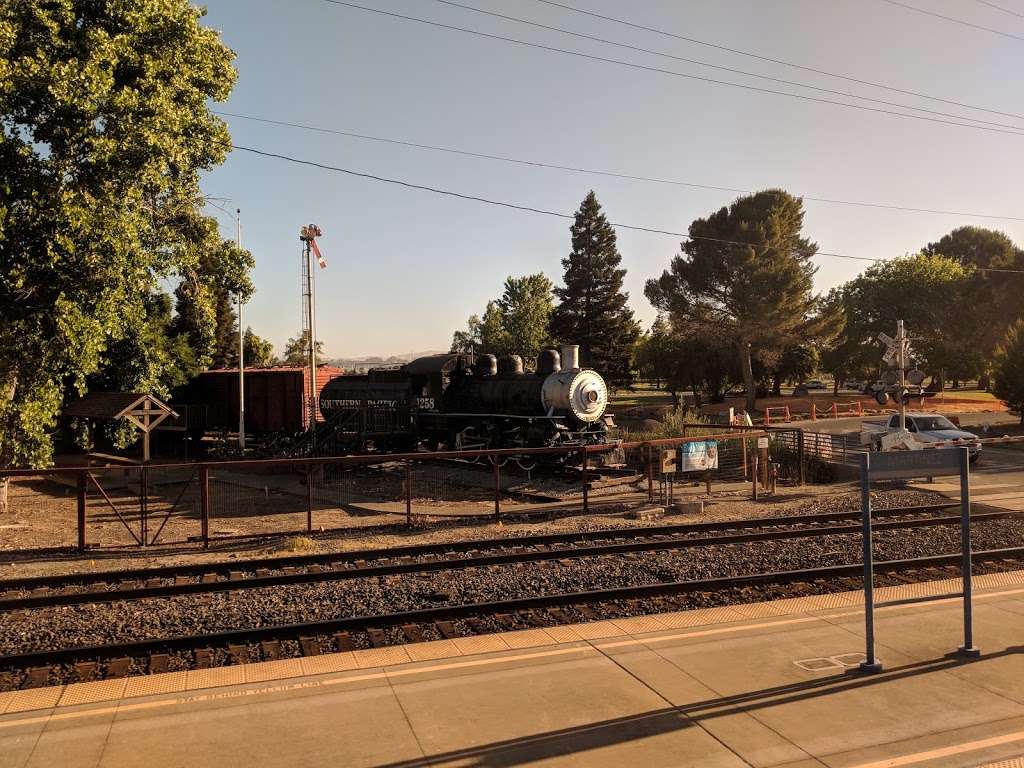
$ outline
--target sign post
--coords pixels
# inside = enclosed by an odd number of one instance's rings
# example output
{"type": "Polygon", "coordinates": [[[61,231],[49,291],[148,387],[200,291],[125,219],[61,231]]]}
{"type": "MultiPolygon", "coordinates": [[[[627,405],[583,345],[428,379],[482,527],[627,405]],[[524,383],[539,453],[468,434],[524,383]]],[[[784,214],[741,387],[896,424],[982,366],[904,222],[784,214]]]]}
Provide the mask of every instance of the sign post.
{"type": "Polygon", "coordinates": [[[968,447],[910,450],[866,453],[861,456],[861,489],[865,623],[865,660],[858,668],[865,672],[880,672],[883,664],[875,657],[874,620],[874,608],[959,597],[963,598],[964,641],[957,653],[971,657],[979,656],[980,652],[973,644],[970,516],[969,451],[968,447]],[[961,513],[962,587],[961,592],[895,600],[877,604],[874,599],[872,530],[870,489],[873,480],[901,480],[959,474],[961,482],[961,513]]]}

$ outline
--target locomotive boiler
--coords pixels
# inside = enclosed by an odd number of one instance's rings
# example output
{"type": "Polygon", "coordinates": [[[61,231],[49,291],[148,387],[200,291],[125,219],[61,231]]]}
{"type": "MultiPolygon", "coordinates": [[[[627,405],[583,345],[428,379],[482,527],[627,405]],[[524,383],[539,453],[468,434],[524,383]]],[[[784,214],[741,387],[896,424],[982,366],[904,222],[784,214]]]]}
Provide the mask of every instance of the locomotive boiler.
{"type": "Polygon", "coordinates": [[[320,408],[327,422],[323,427],[329,452],[412,450],[419,445],[456,450],[480,448],[580,445],[606,441],[611,419],[606,413],[609,390],[598,372],[578,367],[578,346],[565,345],[560,352],[547,348],[539,354],[533,371],[525,371],[522,359],[514,355],[503,357],[454,353],[419,358],[397,369],[373,370],[363,376],[340,376],[327,384],[320,395],[320,408]]]}

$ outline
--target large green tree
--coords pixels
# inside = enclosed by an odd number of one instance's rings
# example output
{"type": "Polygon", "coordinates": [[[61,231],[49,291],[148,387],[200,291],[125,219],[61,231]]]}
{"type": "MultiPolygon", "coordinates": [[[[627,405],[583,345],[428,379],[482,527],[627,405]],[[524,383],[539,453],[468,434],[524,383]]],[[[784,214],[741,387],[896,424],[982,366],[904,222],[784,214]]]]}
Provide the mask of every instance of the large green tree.
{"type": "MultiPolygon", "coordinates": [[[[50,436],[65,390],[84,392],[88,376],[101,368],[112,345],[145,323],[148,300],[163,279],[190,279],[199,272],[201,256],[220,244],[215,222],[201,215],[200,174],[222,162],[231,144],[225,125],[210,112],[210,103],[227,99],[234,80],[233,55],[214,31],[201,25],[203,12],[183,0],[20,0],[0,4],[0,412],[0,467],[46,465],[52,454],[50,436]]],[[[234,292],[249,293],[247,253],[225,249],[223,268],[234,292]]],[[[0,512],[6,502],[6,484],[0,486],[0,512]]]]}
{"type": "Polygon", "coordinates": [[[994,370],[994,393],[1020,415],[1021,425],[1024,426],[1024,320],[1018,320],[1009,330],[996,355],[994,370]]]}
{"type": "Polygon", "coordinates": [[[1024,254],[1004,233],[980,227],[967,226],[956,229],[922,249],[925,254],[944,256],[954,260],[969,271],[969,276],[960,287],[965,313],[958,316],[958,325],[971,336],[972,347],[981,358],[979,385],[987,389],[990,379],[991,367],[996,350],[1011,325],[1024,315],[1024,304],[1021,300],[1024,284],[1024,254]],[[1006,272],[988,270],[1011,270],[1006,272]]]}
{"type": "Polygon", "coordinates": [[[502,296],[487,303],[482,319],[479,315],[470,315],[465,331],[455,331],[451,351],[494,354],[499,356],[515,354],[522,356],[528,364],[548,342],[548,324],[553,304],[551,282],[542,272],[518,277],[508,276],[505,281],[502,296]]]}
{"type": "Polygon", "coordinates": [[[829,330],[830,320],[823,316],[813,289],[814,265],[810,262],[818,247],[802,235],[803,215],[802,200],[782,190],[773,189],[742,197],[705,219],[695,220],[688,229],[690,238],[660,278],[649,280],[644,291],[653,305],[670,316],[673,327],[687,330],[687,334],[721,341],[730,346],[740,365],[746,392],[746,409],[751,412],[757,405],[753,358],[780,355],[785,348],[813,339],[829,330]]]}
{"type": "Polygon", "coordinates": [[[895,334],[897,320],[902,319],[914,340],[915,363],[933,376],[936,388],[941,388],[946,377],[966,378],[978,372],[984,364],[984,353],[977,341],[978,327],[973,318],[968,289],[972,273],[957,261],[944,256],[923,254],[892,259],[872,266],[841,288],[846,315],[846,344],[851,352],[857,351],[856,361],[880,366],[883,347],[876,341],[879,333],[895,334]]]}
{"type": "MultiPolygon", "coordinates": [[[[302,366],[309,364],[309,330],[302,330],[298,336],[287,340],[284,352],[283,363],[287,365],[302,366]]],[[[322,363],[325,355],[323,340],[316,340],[316,356],[318,365],[322,363]]]]}
{"type": "Polygon", "coordinates": [[[633,381],[632,362],[633,347],[640,335],[640,327],[628,305],[628,293],[622,290],[626,269],[620,268],[621,258],[617,245],[616,233],[604,214],[594,192],[590,191],[581,204],[570,229],[572,250],[562,262],[564,269],[564,286],[553,289],[559,301],[550,318],[550,336],[557,342],[580,345],[580,364],[596,369],[614,387],[626,385],[633,381]]]}

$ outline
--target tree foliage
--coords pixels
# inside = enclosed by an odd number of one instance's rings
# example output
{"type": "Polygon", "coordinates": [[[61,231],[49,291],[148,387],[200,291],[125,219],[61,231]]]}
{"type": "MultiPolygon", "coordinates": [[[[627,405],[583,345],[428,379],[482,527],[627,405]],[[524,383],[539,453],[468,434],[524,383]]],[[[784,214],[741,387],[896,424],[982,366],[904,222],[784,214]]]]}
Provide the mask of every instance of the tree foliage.
{"type": "Polygon", "coordinates": [[[858,362],[877,369],[884,348],[876,341],[879,332],[894,335],[898,318],[904,320],[909,333],[916,339],[912,345],[917,355],[914,363],[934,376],[938,384],[945,374],[965,379],[984,365],[983,354],[977,343],[978,325],[972,321],[968,290],[972,273],[957,261],[944,256],[923,254],[893,259],[871,266],[861,275],[843,286],[841,294],[846,313],[847,332],[850,346],[859,345],[858,362]]]}
{"type": "MultiPolygon", "coordinates": [[[[303,330],[297,337],[289,338],[286,344],[284,352],[283,363],[287,365],[300,366],[309,365],[309,330],[303,330]]],[[[322,340],[316,340],[316,357],[319,364],[324,358],[324,345],[322,340]]]]}
{"type": "MultiPolygon", "coordinates": [[[[183,0],[133,0],[82,2],[71,0],[22,0],[0,4],[0,318],[0,466],[46,464],[52,451],[49,436],[65,390],[81,394],[89,377],[124,350],[115,346],[146,325],[146,317],[167,315],[151,303],[161,279],[180,279],[197,287],[197,312],[211,311],[210,297],[202,294],[204,254],[219,251],[217,270],[232,291],[246,295],[252,290],[246,275],[252,259],[242,251],[222,247],[215,222],[201,214],[200,174],[222,162],[231,144],[224,124],[210,112],[209,103],[226,99],[234,82],[233,55],[214,31],[201,25],[202,12],[183,0]]],[[[151,381],[164,364],[165,349],[148,356],[148,369],[129,372],[141,382],[151,381]]]]}
{"type": "Polygon", "coordinates": [[[564,269],[564,286],[553,289],[559,301],[550,318],[550,335],[556,342],[580,345],[580,364],[596,369],[614,387],[628,384],[634,379],[631,364],[633,347],[640,334],[640,327],[627,304],[629,294],[623,291],[623,282],[626,270],[620,268],[621,259],[614,230],[603,213],[595,194],[592,190],[582,202],[570,229],[572,250],[562,262],[564,269]]]}
{"type": "Polygon", "coordinates": [[[1024,303],[1020,300],[1024,287],[1024,274],[987,270],[1024,270],[1024,253],[1004,233],[979,227],[965,226],[954,230],[934,243],[930,243],[923,249],[924,253],[953,259],[967,270],[969,276],[960,286],[964,313],[957,316],[959,326],[969,337],[978,373],[983,387],[987,383],[991,366],[997,348],[1014,322],[1024,316],[1024,303]]]}
{"type": "Polygon", "coordinates": [[[471,314],[465,331],[456,331],[453,336],[452,351],[490,354],[501,356],[514,354],[521,355],[528,364],[548,342],[548,324],[553,305],[551,281],[541,273],[517,277],[507,276],[501,297],[488,302],[483,317],[471,314]]]}
{"type": "Polygon", "coordinates": [[[481,352],[481,320],[479,315],[473,314],[467,319],[467,328],[464,330],[456,330],[453,334],[453,338],[450,351],[454,353],[477,354],[481,352]]]}
{"type": "MultiPolygon", "coordinates": [[[[243,337],[243,346],[244,362],[246,367],[265,367],[273,365],[276,359],[274,354],[273,345],[269,340],[265,340],[254,333],[251,327],[247,327],[243,337]]],[[[231,364],[238,364],[236,360],[231,364]]]]}
{"type": "Polygon", "coordinates": [[[1024,320],[1018,320],[1012,325],[997,352],[994,368],[994,393],[1020,415],[1021,422],[1024,426],[1024,320]]]}
{"type": "Polygon", "coordinates": [[[669,315],[674,328],[685,330],[687,336],[707,343],[727,345],[739,362],[747,395],[747,410],[755,409],[754,357],[761,357],[765,363],[792,345],[806,343],[824,333],[834,332],[835,319],[824,316],[812,289],[815,270],[811,260],[818,246],[802,236],[803,214],[802,201],[781,190],[768,190],[740,198],[707,218],[694,221],[689,228],[690,238],[660,278],[648,280],[645,292],[652,305],[669,315]]]}

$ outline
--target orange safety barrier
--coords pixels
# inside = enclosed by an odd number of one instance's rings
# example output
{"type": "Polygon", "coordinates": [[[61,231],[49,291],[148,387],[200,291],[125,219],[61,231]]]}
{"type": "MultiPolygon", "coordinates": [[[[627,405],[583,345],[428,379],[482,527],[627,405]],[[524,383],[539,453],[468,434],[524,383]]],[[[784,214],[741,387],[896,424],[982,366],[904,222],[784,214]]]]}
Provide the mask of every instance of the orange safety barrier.
{"type": "Polygon", "coordinates": [[[771,411],[782,411],[784,414],[784,421],[791,421],[792,419],[789,406],[779,406],[775,407],[766,407],[764,411],[764,426],[770,426],[771,422],[771,411]]]}

